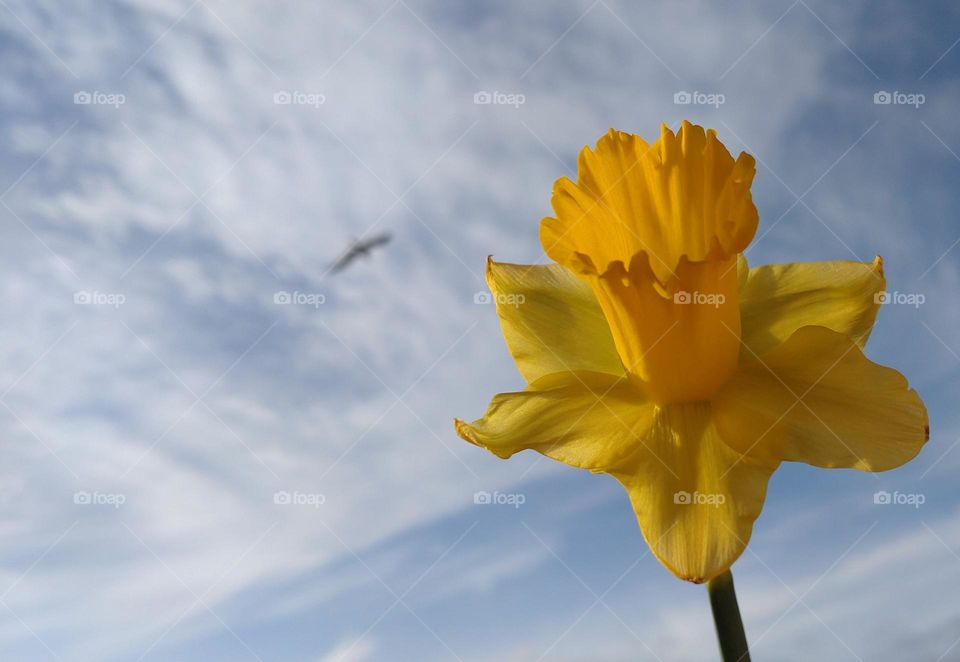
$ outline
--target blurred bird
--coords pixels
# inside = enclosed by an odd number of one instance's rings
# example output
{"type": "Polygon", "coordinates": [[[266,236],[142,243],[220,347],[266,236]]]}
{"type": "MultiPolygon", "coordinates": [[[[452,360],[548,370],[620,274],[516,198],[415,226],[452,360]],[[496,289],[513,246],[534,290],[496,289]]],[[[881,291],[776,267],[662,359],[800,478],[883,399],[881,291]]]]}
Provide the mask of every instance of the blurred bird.
{"type": "Polygon", "coordinates": [[[332,264],[329,270],[332,273],[337,273],[343,270],[359,257],[370,255],[373,249],[388,244],[392,237],[390,233],[384,233],[365,239],[356,239],[343,254],[332,264]]]}

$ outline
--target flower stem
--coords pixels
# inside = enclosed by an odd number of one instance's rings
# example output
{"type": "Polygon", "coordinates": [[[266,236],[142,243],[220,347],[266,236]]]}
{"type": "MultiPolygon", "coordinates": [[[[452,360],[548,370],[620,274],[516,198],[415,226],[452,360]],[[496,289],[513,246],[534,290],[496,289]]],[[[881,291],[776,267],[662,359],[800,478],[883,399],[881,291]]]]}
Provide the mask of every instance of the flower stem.
{"type": "Polygon", "coordinates": [[[707,587],[721,651],[723,662],[750,662],[750,655],[737,601],[732,574],[728,570],[722,574],[709,581],[707,587]]]}

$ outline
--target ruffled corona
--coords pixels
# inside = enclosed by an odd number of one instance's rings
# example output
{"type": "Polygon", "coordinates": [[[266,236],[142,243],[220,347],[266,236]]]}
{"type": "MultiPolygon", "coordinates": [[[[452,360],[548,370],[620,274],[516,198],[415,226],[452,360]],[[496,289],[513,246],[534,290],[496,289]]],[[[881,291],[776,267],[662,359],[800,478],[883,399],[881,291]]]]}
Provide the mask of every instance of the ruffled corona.
{"type": "Polygon", "coordinates": [[[735,161],[713,131],[684,122],[676,134],[663,125],[660,139],[650,146],[638,136],[612,130],[591,149],[581,150],[577,183],[563,177],[554,186],[553,204],[556,215],[541,222],[541,241],[547,255],[589,281],[605,314],[626,372],[653,398],[663,403],[708,399],[735,371],[740,337],[740,318],[737,297],[736,257],[754,236],[759,218],[749,190],[756,170],[753,158],[744,153],[735,161]]]}

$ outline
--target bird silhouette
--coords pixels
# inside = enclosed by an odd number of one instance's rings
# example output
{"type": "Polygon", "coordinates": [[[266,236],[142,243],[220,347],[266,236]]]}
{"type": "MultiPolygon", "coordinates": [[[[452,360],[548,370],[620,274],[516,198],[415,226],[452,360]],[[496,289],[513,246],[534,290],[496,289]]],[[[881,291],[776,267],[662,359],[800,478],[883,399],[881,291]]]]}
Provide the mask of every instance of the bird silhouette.
{"type": "Polygon", "coordinates": [[[373,249],[385,245],[390,241],[392,237],[390,233],[384,233],[364,239],[356,239],[347,249],[329,268],[329,273],[338,273],[345,269],[357,259],[361,257],[370,255],[373,249]]]}

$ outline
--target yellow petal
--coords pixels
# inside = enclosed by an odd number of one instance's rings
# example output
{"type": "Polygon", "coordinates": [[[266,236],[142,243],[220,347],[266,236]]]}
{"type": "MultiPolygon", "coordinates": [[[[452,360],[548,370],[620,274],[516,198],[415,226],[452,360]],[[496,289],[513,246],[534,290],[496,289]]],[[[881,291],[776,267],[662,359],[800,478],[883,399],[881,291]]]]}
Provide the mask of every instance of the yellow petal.
{"type": "Polygon", "coordinates": [[[743,253],[737,254],[737,271],[738,289],[742,290],[749,276],[750,269],[748,261],[743,253]]]}
{"type": "Polygon", "coordinates": [[[455,419],[456,432],[465,440],[488,450],[505,459],[524,449],[532,449],[568,465],[593,471],[604,471],[618,465],[638,451],[637,438],[650,427],[655,408],[623,378],[597,373],[559,373],[539,379],[523,392],[498,394],[493,398],[484,417],[470,424],[455,419]]]}
{"type": "MultiPolygon", "coordinates": [[[[713,403],[718,426],[725,438],[760,440],[760,445],[782,444],[782,459],[829,468],[841,467],[880,472],[897,467],[914,458],[929,437],[928,416],[923,402],[898,371],[871,362],[846,335],[819,326],[807,326],[798,330],[785,342],[757,358],[743,361],[736,375],[715,397],[713,403]]],[[[758,447],[761,454],[776,452],[758,447]]]]}
{"type": "Polygon", "coordinates": [[[505,340],[519,370],[528,383],[552,373],[586,371],[599,372],[622,376],[624,372],[606,320],[590,286],[561,265],[519,265],[495,262],[487,259],[487,280],[493,295],[505,340]]]}
{"type": "Polygon", "coordinates": [[[579,158],[577,183],[563,177],[555,183],[553,201],[556,218],[545,218],[541,225],[541,239],[545,252],[556,261],[580,273],[603,274],[615,261],[627,266],[636,253],[647,253],[658,280],[665,285],[674,277],[674,270],[683,256],[693,262],[725,258],[744,249],[756,231],[758,216],[749,191],[755,172],[754,158],[743,152],[735,162],[715,133],[685,121],[675,135],[664,125],[659,139],[649,146],[640,136],[612,130],[599,140],[594,150],[583,148],[579,158]]]}
{"type": "Polygon", "coordinates": [[[879,306],[877,295],[885,289],[882,261],[878,256],[873,263],[842,261],[769,265],[751,268],[740,290],[740,301],[743,343],[755,353],[760,354],[788,339],[799,328],[810,325],[822,326],[848,336],[861,347],[865,344],[872,328],[879,306]]]}
{"type": "Polygon", "coordinates": [[[698,583],[706,581],[726,571],[744,550],[750,538],[753,524],[762,509],[769,477],[779,464],[740,454],[722,439],[712,419],[711,405],[707,402],[661,406],[653,424],[642,443],[650,451],[633,456],[628,469],[611,472],[627,489],[643,535],[656,557],[679,578],[698,583]]]}

